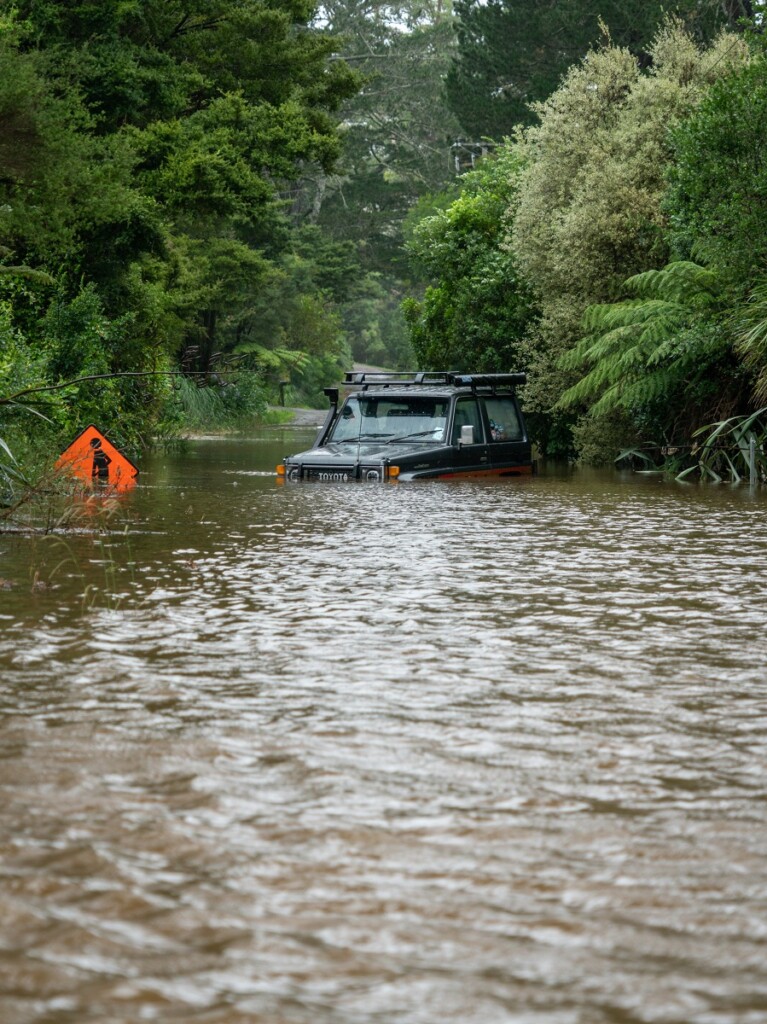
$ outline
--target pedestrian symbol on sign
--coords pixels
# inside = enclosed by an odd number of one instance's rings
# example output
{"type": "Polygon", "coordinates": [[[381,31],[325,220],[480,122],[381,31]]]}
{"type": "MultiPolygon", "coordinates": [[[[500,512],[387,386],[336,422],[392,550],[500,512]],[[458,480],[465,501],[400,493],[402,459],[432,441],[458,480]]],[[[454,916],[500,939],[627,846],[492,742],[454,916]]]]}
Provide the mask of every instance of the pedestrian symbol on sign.
{"type": "Polygon", "coordinates": [[[90,440],[90,446],[93,450],[93,460],[91,472],[91,476],[93,480],[109,481],[109,466],[112,460],[104,450],[102,441],[100,437],[95,437],[90,440]]]}

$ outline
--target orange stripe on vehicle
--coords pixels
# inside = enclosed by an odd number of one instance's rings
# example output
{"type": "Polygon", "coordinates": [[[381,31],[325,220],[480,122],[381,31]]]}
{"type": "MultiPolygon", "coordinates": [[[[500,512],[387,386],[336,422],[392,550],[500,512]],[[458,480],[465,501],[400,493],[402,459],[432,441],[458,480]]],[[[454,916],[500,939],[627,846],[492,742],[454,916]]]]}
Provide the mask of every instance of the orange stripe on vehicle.
{"type": "Polygon", "coordinates": [[[457,477],[511,477],[532,474],[532,466],[522,466],[518,467],[495,468],[484,470],[469,469],[467,470],[453,470],[449,472],[437,474],[438,478],[443,479],[457,477]]]}

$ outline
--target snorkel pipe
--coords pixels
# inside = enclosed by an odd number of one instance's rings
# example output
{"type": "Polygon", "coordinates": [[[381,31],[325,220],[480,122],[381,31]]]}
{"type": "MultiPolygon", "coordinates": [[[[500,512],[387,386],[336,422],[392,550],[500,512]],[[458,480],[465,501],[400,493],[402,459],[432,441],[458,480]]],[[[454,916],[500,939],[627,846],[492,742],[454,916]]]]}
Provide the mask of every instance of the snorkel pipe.
{"type": "Polygon", "coordinates": [[[323,445],[337,417],[338,409],[339,389],[336,387],[325,387],[322,392],[329,398],[330,406],[325,419],[318,433],[314,443],[314,448],[323,445]]]}

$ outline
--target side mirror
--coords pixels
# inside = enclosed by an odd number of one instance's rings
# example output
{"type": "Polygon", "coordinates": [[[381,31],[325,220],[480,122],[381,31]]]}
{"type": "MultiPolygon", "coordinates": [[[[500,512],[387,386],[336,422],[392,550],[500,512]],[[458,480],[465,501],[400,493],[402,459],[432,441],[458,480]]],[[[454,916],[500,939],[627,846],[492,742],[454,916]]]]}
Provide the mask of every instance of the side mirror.
{"type": "Polygon", "coordinates": [[[459,447],[474,445],[474,429],[473,425],[465,425],[461,427],[459,443],[459,447]]]}

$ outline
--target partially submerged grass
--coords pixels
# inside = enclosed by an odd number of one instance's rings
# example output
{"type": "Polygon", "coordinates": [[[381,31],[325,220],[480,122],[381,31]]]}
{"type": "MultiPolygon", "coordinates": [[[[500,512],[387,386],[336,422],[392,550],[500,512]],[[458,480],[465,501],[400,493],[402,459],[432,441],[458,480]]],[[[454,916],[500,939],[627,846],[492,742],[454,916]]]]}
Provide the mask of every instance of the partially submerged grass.
{"type": "Polygon", "coordinates": [[[753,439],[754,476],[756,482],[767,482],[767,426],[764,418],[767,414],[767,406],[751,414],[731,417],[699,428],[693,435],[694,441],[690,444],[671,446],[651,445],[626,449],[617,456],[615,462],[642,466],[636,471],[643,473],[665,473],[681,481],[697,474],[700,479],[720,483],[724,482],[739,483],[745,480],[751,481],[751,443],[753,439]],[[659,452],[664,461],[659,465],[656,460],[659,452]]]}

